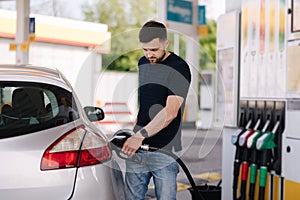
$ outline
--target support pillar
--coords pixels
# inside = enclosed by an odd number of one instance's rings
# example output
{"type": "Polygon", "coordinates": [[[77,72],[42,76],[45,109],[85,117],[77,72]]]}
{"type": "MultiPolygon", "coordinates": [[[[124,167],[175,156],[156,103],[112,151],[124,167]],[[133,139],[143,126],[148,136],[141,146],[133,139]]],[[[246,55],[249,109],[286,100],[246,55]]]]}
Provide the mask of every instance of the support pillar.
{"type": "Polygon", "coordinates": [[[15,41],[17,45],[16,54],[16,64],[28,64],[29,56],[29,20],[30,0],[16,0],[17,20],[17,24],[15,41]]]}

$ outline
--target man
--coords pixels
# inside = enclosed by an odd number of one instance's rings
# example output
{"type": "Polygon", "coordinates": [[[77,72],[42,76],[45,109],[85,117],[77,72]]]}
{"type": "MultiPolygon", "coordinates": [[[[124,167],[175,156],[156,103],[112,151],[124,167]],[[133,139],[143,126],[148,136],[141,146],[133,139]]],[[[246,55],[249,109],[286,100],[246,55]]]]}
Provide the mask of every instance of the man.
{"type": "Polygon", "coordinates": [[[147,144],[152,147],[161,148],[174,153],[178,155],[182,149],[181,142],[181,120],[186,97],[189,87],[191,79],[191,73],[188,65],[182,58],[167,50],[168,45],[167,32],[166,27],[161,23],[154,21],[148,21],[141,29],[139,33],[139,40],[141,44],[144,55],[139,61],[138,65],[139,69],[139,110],[136,125],[134,129],[135,135],[127,139],[122,148],[122,152],[132,157],[132,160],[126,160],[126,175],[125,179],[126,185],[126,199],[131,200],[144,200],[147,192],[149,182],[152,176],[154,183],[156,196],[158,200],[169,200],[176,199],[177,185],[176,180],[179,169],[179,165],[170,157],[158,152],[149,152],[137,149],[143,144],[147,144]]]}

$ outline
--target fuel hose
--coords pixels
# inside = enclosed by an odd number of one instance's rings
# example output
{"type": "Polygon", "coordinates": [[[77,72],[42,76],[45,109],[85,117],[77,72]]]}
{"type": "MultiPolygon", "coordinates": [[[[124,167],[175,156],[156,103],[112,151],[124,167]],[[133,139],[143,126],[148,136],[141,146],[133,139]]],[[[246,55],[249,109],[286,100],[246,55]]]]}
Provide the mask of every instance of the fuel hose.
{"type": "Polygon", "coordinates": [[[193,178],[188,169],[182,160],[177,156],[173,153],[170,152],[163,149],[155,148],[156,147],[151,147],[147,145],[142,145],[141,148],[142,149],[146,151],[154,151],[159,152],[163,154],[167,155],[171,157],[179,164],[186,175],[190,183],[193,190],[194,190],[193,192],[198,200],[205,200],[203,196],[202,196],[195,183],[193,178]]]}

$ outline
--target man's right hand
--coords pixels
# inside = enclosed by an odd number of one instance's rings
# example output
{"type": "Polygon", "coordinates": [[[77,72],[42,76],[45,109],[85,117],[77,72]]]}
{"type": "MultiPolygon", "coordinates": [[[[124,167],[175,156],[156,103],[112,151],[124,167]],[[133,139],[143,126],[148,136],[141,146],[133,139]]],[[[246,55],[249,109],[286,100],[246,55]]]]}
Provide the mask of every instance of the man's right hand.
{"type": "Polygon", "coordinates": [[[141,147],[142,143],[145,138],[143,137],[139,131],[136,134],[127,139],[122,148],[122,152],[127,155],[129,156],[133,156],[137,150],[141,147]]]}

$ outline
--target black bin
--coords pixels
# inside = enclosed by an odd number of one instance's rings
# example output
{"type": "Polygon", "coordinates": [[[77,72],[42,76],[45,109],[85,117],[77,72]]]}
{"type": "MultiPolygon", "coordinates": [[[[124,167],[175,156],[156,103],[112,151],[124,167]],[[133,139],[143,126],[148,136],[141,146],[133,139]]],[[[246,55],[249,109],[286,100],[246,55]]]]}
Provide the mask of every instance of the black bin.
{"type": "MultiPolygon", "coordinates": [[[[221,188],[220,186],[206,185],[200,185],[202,186],[197,186],[197,188],[200,193],[205,200],[221,200],[221,188]]],[[[188,188],[192,196],[192,200],[202,200],[197,198],[197,190],[196,192],[194,188],[188,188]]]]}

